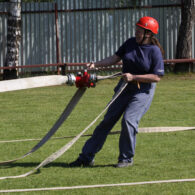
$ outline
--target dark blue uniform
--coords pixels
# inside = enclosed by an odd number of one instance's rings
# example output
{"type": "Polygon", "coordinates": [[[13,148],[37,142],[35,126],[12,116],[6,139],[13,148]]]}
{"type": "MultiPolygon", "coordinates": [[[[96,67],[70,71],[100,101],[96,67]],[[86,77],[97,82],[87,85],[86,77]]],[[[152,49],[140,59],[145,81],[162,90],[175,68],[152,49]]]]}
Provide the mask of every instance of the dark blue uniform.
{"type": "MultiPolygon", "coordinates": [[[[127,162],[131,162],[135,153],[136,135],[138,132],[138,125],[140,120],[145,113],[149,108],[152,101],[156,85],[155,83],[140,83],[140,90],[134,82],[130,82],[120,96],[116,100],[109,108],[102,121],[96,128],[91,138],[87,140],[85,144],[79,157],[82,161],[89,162],[94,159],[95,155],[102,147],[105,141],[108,134],[112,128],[120,118],[123,114],[122,122],[122,126],[120,138],[119,143],[119,149],[120,153],[118,159],[120,161],[127,162]]],[[[129,73],[137,75],[150,74],[155,74],[160,76],[164,75],[164,65],[162,55],[160,49],[155,45],[137,45],[135,38],[131,38],[126,41],[118,50],[115,54],[121,58],[123,62],[123,67],[122,69],[123,73],[129,73]]],[[[123,81],[121,79],[115,89],[116,92],[123,81]]]]}

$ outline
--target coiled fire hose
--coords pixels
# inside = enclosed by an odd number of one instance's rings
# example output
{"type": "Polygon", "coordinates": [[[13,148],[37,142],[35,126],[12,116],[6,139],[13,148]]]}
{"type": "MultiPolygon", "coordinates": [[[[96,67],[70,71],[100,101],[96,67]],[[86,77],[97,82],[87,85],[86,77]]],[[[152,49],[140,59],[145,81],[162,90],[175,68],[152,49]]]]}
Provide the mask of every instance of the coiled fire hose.
{"type": "MultiPolygon", "coordinates": [[[[80,74],[75,77],[72,75],[68,75],[67,82],[67,83],[71,84],[75,83],[78,88],[79,88],[74,95],[59,118],[54,125],[48,132],[41,140],[38,144],[37,144],[28,152],[24,155],[18,158],[11,160],[0,162],[0,165],[3,165],[14,162],[18,160],[22,159],[31,154],[37,150],[47,142],[58,129],[67,118],[70,114],[81,98],[86,90],[86,87],[94,87],[97,80],[101,80],[111,78],[113,78],[121,75],[121,73],[117,73],[112,75],[103,77],[104,76],[96,76],[95,74],[89,75],[86,70],[83,74],[80,74]]],[[[30,175],[35,172],[42,167],[46,165],[55,160],[63,154],[92,126],[108,108],[116,99],[122,92],[128,84],[124,82],[123,83],[119,89],[115,94],[112,99],[101,113],[83,130],[75,137],[72,140],[57,151],[51,155],[43,161],[36,167],[32,170],[26,173],[21,175],[15,176],[0,177],[0,180],[11,178],[21,178],[30,175]]]]}

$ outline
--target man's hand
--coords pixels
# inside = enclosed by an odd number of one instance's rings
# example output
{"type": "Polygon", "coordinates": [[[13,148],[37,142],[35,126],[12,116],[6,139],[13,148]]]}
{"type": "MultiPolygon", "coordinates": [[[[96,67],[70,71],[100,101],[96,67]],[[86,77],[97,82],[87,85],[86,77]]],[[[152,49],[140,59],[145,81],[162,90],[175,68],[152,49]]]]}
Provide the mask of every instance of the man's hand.
{"type": "Polygon", "coordinates": [[[129,73],[126,73],[122,75],[122,76],[124,80],[124,81],[129,82],[133,81],[134,79],[134,75],[133,75],[129,73]]]}
{"type": "Polygon", "coordinates": [[[94,69],[95,67],[95,63],[93,61],[88,64],[86,64],[88,70],[89,69],[94,69]]]}

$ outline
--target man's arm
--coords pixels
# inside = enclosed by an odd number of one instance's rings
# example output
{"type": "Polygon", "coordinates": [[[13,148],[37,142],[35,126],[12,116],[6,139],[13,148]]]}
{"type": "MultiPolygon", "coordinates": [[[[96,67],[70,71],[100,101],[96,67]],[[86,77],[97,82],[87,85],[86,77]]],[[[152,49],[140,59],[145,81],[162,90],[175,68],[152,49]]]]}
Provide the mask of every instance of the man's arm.
{"type": "Polygon", "coordinates": [[[123,77],[126,82],[136,81],[139,82],[148,83],[155,82],[159,82],[161,78],[160,77],[160,76],[153,74],[137,75],[133,75],[129,73],[125,73],[124,75],[123,73],[123,77]]]}
{"type": "Polygon", "coordinates": [[[86,66],[91,69],[93,68],[95,68],[98,67],[96,68],[103,66],[105,67],[106,66],[117,64],[121,59],[120,57],[115,54],[102,60],[94,63],[92,62],[86,66]]]}

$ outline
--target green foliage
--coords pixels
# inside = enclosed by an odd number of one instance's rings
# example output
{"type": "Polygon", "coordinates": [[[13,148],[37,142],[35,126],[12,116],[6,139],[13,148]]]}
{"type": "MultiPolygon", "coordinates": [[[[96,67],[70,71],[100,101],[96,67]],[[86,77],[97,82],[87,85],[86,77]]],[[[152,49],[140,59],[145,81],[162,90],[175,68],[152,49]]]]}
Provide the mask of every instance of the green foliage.
{"type": "MultiPolygon", "coordinates": [[[[83,145],[88,137],[81,137],[76,144],[61,157],[35,174],[25,178],[5,180],[0,180],[0,189],[12,189],[69,186],[121,183],[173,179],[195,178],[195,155],[194,151],[195,145],[195,130],[189,131],[166,133],[138,133],[137,138],[136,154],[134,161],[134,166],[120,169],[113,168],[113,164],[117,163],[118,151],[118,143],[119,135],[109,135],[103,148],[97,155],[95,161],[95,167],[91,168],[69,168],[66,164],[76,159],[83,145]]],[[[43,88],[19,91],[3,93],[0,94],[0,139],[5,140],[43,137],[57,119],[75,92],[77,88],[66,86],[56,86],[43,88]]],[[[140,125],[141,127],[152,126],[195,126],[194,118],[195,114],[195,102],[194,98],[195,88],[195,75],[167,75],[158,84],[154,100],[150,109],[143,118],[140,125]]],[[[76,135],[88,125],[103,109],[113,94],[113,89],[118,80],[108,80],[97,83],[97,87],[88,89],[86,93],[67,120],[62,126],[56,134],[55,137],[61,136],[76,135]]],[[[105,188],[85,189],[78,189],[65,191],[39,192],[39,194],[99,194],[97,195],[106,194],[112,195],[125,194],[166,194],[170,195],[185,194],[195,194],[195,187],[194,182],[187,182],[185,183],[173,183],[105,188]]],[[[27,172],[36,166],[43,160],[61,147],[71,139],[62,139],[60,140],[51,140],[39,150],[30,156],[24,159],[7,166],[0,166],[0,176],[17,175],[27,172]]],[[[8,160],[22,155],[32,148],[38,141],[32,142],[0,143],[0,160],[8,160]]],[[[113,130],[120,130],[120,121],[119,121],[113,130]]],[[[94,126],[87,133],[92,133],[94,126]]],[[[34,192],[27,194],[36,194],[34,192]]]]}

